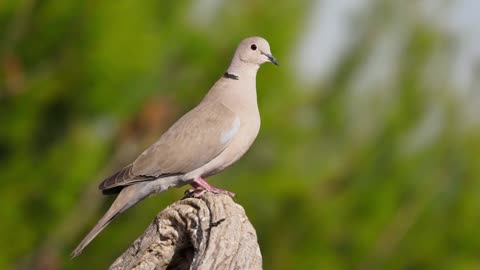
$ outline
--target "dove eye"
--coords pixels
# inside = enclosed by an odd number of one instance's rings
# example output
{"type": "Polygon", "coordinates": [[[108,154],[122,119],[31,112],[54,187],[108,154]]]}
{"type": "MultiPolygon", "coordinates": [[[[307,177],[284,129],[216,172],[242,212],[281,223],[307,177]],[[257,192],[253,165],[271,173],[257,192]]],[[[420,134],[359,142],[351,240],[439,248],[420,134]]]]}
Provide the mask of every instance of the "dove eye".
{"type": "Polygon", "coordinates": [[[258,47],[254,44],[252,44],[251,47],[251,49],[255,51],[257,48],[258,47]]]}

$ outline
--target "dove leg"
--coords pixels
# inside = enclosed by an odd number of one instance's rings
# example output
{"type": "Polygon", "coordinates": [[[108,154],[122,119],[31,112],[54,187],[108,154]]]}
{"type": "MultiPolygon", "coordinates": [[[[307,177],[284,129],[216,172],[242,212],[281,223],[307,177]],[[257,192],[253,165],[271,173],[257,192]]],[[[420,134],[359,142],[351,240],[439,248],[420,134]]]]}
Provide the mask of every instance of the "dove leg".
{"type": "Polygon", "coordinates": [[[209,191],[213,193],[220,194],[224,194],[228,195],[232,197],[235,197],[236,194],[232,192],[225,190],[220,189],[212,186],[206,181],[201,177],[198,177],[194,179],[194,180],[190,185],[196,190],[205,190],[209,191]]]}
{"type": "Polygon", "coordinates": [[[201,195],[207,191],[207,190],[203,188],[198,184],[194,182],[193,181],[190,185],[194,188],[185,191],[185,195],[192,196],[196,198],[200,197],[201,195]]]}

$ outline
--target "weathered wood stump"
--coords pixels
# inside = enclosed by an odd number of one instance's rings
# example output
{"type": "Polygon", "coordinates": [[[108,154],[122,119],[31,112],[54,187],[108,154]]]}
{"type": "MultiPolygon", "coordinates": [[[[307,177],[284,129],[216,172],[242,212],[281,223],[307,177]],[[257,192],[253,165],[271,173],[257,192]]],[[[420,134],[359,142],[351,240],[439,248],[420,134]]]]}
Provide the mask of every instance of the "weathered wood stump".
{"type": "Polygon", "coordinates": [[[262,259],[255,230],[249,221],[243,208],[234,202],[229,196],[207,192],[196,198],[185,198],[172,204],[159,213],[143,234],[109,267],[113,270],[126,269],[147,270],[145,269],[173,269],[177,270],[184,269],[262,269],[262,259]]]}

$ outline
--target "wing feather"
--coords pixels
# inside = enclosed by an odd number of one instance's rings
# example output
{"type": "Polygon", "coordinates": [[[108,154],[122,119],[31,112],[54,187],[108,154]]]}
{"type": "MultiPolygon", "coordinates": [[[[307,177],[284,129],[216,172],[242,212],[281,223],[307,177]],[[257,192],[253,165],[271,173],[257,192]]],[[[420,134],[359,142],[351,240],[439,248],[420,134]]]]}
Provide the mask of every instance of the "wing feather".
{"type": "Polygon", "coordinates": [[[175,123],[158,141],[148,148],[131,164],[125,167],[106,179],[100,184],[99,188],[104,191],[112,188],[124,186],[132,184],[136,182],[153,180],[163,176],[167,176],[187,173],[196,169],[206,164],[217,156],[228,146],[235,136],[238,131],[239,119],[234,113],[220,102],[201,104],[186,114],[175,123]],[[227,138],[224,134],[228,134],[227,138]]]}

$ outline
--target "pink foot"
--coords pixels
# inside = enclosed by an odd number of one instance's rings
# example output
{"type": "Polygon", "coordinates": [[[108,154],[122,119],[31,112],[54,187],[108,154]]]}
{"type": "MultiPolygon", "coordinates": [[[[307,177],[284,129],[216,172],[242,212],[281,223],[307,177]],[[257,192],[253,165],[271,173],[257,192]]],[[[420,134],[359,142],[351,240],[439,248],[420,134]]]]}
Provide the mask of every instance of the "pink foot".
{"type": "Polygon", "coordinates": [[[192,184],[191,182],[192,189],[189,189],[185,191],[185,195],[188,197],[191,197],[198,198],[208,190],[204,189],[198,184],[194,182],[192,184]]]}
{"type": "Polygon", "coordinates": [[[234,197],[237,195],[234,193],[229,191],[216,188],[212,186],[202,178],[198,177],[194,179],[194,180],[190,185],[195,189],[194,192],[194,196],[197,197],[204,193],[205,191],[209,191],[216,194],[225,194],[232,197],[234,197]],[[201,193],[197,195],[197,192],[201,192],[201,193]]]}

